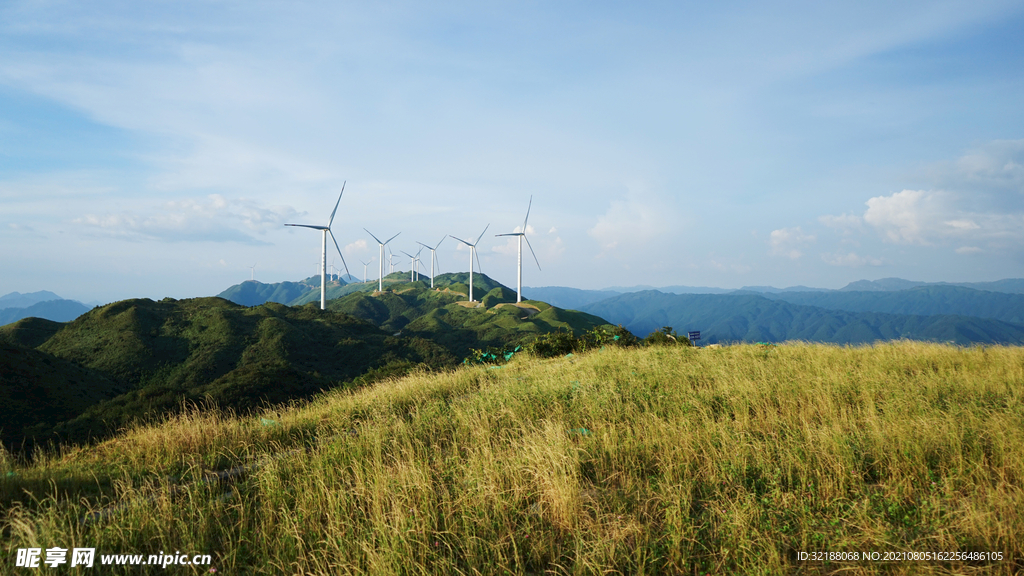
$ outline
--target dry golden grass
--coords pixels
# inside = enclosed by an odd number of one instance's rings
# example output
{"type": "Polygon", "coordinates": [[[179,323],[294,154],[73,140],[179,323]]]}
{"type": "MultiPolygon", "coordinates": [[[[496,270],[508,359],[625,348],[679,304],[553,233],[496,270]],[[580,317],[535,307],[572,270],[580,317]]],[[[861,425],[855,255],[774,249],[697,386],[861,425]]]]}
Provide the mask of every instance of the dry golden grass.
{"type": "Polygon", "coordinates": [[[403,574],[628,574],[778,573],[1012,574],[1024,569],[1024,349],[1012,347],[963,348],[906,342],[858,348],[797,344],[696,350],[685,347],[605,350],[558,360],[519,358],[499,369],[474,367],[443,374],[420,374],[353,392],[334,392],[312,403],[244,420],[196,411],[156,427],[134,430],[99,446],[50,455],[32,466],[16,468],[4,488],[10,505],[0,525],[8,550],[28,546],[90,546],[109,553],[173,550],[213,554],[218,573],[403,574]],[[799,552],[1000,551],[1005,560],[989,562],[801,562],[799,552]],[[253,467],[229,483],[197,482],[204,472],[248,463],[253,467]],[[115,501],[131,504],[83,525],[83,516],[115,501]],[[58,478],[93,478],[94,492],[58,478]],[[32,499],[12,497],[19,487],[38,491],[32,499]]]}

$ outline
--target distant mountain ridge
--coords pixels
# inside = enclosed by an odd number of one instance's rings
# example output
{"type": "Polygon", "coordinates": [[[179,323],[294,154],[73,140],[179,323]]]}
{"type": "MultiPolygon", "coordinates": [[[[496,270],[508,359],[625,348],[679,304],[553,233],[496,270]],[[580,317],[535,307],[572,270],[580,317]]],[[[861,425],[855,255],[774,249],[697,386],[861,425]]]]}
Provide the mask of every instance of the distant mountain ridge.
{"type": "Polygon", "coordinates": [[[929,284],[895,291],[846,291],[765,293],[761,295],[770,299],[785,301],[793,304],[814,306],[826,309],[853,312],[873,312],[895,314],[926,315],[955,315],[994,319],[1024,325],[1024,294],[985,291],[951,284],[929,284]]]}
{"type": "Polygon", "coordinates": [[[60,300],[63,298],[52,292],[43,290],[35,292],[23,294],[18,292],[12,292],[0,297],[0,309],[13,308],[25,308],[39,302],[55,300],[60,300]]]}
{"type": "Polygon", "coordinates": [[[671,326],[679,332],[698,330],[702,332],[702,341],[708,343],[741,341],[745,342],[799,340],[845,344],[870,343],[875,341],[905,338],[962,344],[983,343],[1024,344],[1024,325],[997,320],[954,315],[928,315],[890,314],[874,312],[852,312],[795,304],[759,295],[741,294],[713,295],[681,295],[647,291],[621,295],[582,307],[585,311],[622,325],[638,336],[643,336],[663,326],[671,326]]]}

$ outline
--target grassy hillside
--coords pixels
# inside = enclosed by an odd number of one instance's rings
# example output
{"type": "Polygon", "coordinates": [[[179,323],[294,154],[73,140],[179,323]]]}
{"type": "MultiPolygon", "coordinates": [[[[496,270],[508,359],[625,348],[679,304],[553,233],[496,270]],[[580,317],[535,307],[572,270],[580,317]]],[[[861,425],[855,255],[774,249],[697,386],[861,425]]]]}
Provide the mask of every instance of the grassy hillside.
{"type": "Polygon", "coordinates": [[[846,344],[909,338],[917,340],[951,342],[959,344],[984,343],[1024,344],[1024,326],[996,320],[947,315],[919,316],[833,310],[792,304],[758,295],[680,295],[649,291],[626,294],[583,307],[585,311],[622,325],[635,334],[643,336],[663,326],[671,326],[681,332],[693,330],[701,330],[703,342],[779,342],[789,340],[800,340],[846,344]]]}
{"type": "MultiPolygon", "coordinates": [[[[99,553],[155,554],[159,551],[212,554],[216,573],[407,574],[778,574],[783,573],[1012,574],[1024,570],[1024,349],[1010,347],[963,348],[903,342],[872,347],[842,348],[819,345],[741,346],[707,350],[684,347],[616,348],[547,361],[518,357],[501,369],[470,367],[441,374],[411,376],[359,390],[330,392],[310,404],[243,420],[208,411],[194,411],[155,427],[137,428],[90,449],[64,451],[23,467],[4,462],[0,525],[6,547],[0,565],[11,566],[15,548],[33,546],[96,547],[99,553]],[[799,552],[994,552],[1003,560],[886,562],[799,560],[799,552]]],[[[204,567],[174,567],[184,573],[208,573],[204,567]]],[[[166,573],[151,566],[122,573],[166,573]]]]}

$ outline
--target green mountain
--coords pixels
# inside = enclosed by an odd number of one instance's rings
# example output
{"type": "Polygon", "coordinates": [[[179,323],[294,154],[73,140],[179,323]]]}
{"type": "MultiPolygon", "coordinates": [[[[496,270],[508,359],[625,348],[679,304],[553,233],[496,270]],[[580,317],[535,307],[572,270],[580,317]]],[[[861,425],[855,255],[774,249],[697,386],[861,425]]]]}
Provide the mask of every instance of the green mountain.
{"type": "Polygon", "coordinates": [[[357,292],[329,302],[328,309],[361,318],[389,332],[419,337],[437,342],[459,357],[466,357],[472,348],[503,347],[526,343],[541,334],[562,330],[578,335],[597,327],[613,328],[604,320],[590,314],[561,309],[539,301],[527,300],[516,306],[516,293],[485,276],[474,274],[474,297],[480,301],[469,306],[466,287],[457,273],[436,278],[433,291],[424,281],[393,285],[394,289],[383,293],[357,292]],[[485,293],[478,292],[491,284],[496,286],[485,293]]]}
{"type": "Polygon", "coordinates": [[[1024,325],[1024,294],[1016,294],[985,291],[951,285],[934,284],[896,291],[864,291],[790,292],[762,294],[769,299],[786,301],[793,304],[813,306],[833,310],[842,310],[852,312],[878,312],[892,314],[931,315],[956,315],[995,319],[1024,325]]]}
{"type": "Polygon", "coordinates": [[[550,286],[546,287],[524,287],[524,294],[534,299],[541,300],[555,306],[568,309],[577,309],[588,304],[619,295],[620,292],[608,290],[587,290],[569,287],[550,286]]]}
{"type": "Polygon", "coordinates": [[[599,315],[642,336],[664,326],[671,326],[679,332],[700,330],[703,343],[743,341],[747,342],[799,340],[848,344],[905,338],[929,341],[950,341],[959,344],[982,343],[1024,344],[1024,326],[996,320],[952,315],[932,315],[928,316],[866,312],[849,312],[788,303],[758,295],[679,295],[648,291],[626,294],[584,307],[585,311],[599,315]]]}
{"type": "Polygon", "coordinates": [[[319,311],[319,302],[294,307],[271,302],[249,308],[217,297],[182,300],[128,300],[99,307],[66,324],[31,317],[0,328],[0,439],[11,448],[25,442],[80,441],[103,436],[134,421],[165,417],[189,403],[211,404],[243,412],[268,404],[282,403],[340,386],[354,386],[422,366],[432,370],[453,367],[475,349],[524,345],[540,334],[561,330],[578,334],[608,323],[590,314],[563,310],[535,300],[516,305],[514,292],[483,275],[473,275],[480,302],[468,304],[463,276],[453,274],[436,278],[433,291],[428,282],[401,282],[388,277],[388,290],[376,292],[377,285],[353,284],[338,288],[360,289],[330,301],[328,311],[319,311]]]}
{"type": "Polygon", "coordinates": [[[247,308],[216,297],[175,301],[127,300],[97,308],[54,330],[54,325],[34,318],[0,328],[5,397],[17,397],[30,383],[47,416],[33,423],[17,419],[22,406],[7,402],[0,406],[0,420],[3,424],[2,440],[9,445],[16,444],[26,435],[41,440],[82,441],[92,436],[102,436],[134,420],[159,417],[180,409],[185,402],[210,403],[245,412],[266,403],[281,403],[369,377],[403,371],[418,363],[437,368],[455,365],[458,359],[442,346],[415,336],[397,338],[358,318],[310,306],[294,308],[275,303],[247,308]],[[58,381],[66,373],[66,385],[58,395],[48,383],[58,381]],[[47,428],[30,424],[55,423],[47,428]]]}
{"type": "Polygon", "coordinates": [[[251,280],[232,286],[216,296],[244,306],[254,306],[269,302],[275,302],[285,304],[295,300],[305,294],[313,291],[320,285],[318,277],[316,285],[306,282],[285,282],[266,284],[251,280]]]}

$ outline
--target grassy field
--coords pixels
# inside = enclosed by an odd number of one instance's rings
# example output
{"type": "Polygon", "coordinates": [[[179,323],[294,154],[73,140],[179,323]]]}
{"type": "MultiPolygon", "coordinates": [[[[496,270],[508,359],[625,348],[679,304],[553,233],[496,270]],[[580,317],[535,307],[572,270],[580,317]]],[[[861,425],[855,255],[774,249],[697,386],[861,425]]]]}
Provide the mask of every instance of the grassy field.
{"type": "MultiPolygon", "coordinates": [[[[518,356],[502,367],[471,366],[442,374],[417,374],[242,420],[198,408],[158,426],[131,430],[101,445],[50,454],[29,465],[2,461],[0,572],[31,573],[13,566],[17,547],[95,547],[98,554],[175,552],[212,555],[217,574],[820,574],[1010,574],[1024,572],[1024,349],[1016,347],[958,347],[902,342],[871,347],[844,348],[819,345],[745,345],[702,350],[685,347],[612,348],[548,361],[518,356]],[[959,552],[1001,552],[1003,561],[801,561],[800,552],[959,552]]],[[[150,573],[208,573],[209,567],[148,567],[150,573]]]]}

